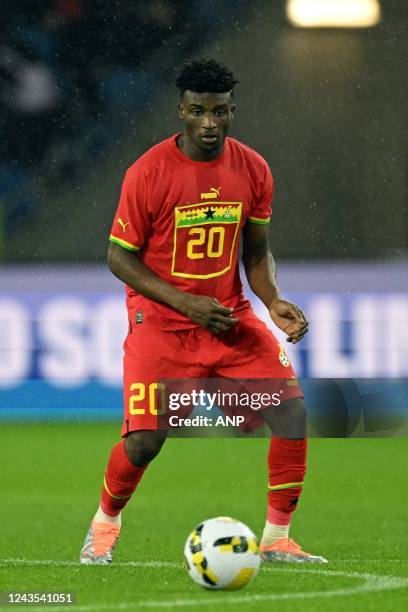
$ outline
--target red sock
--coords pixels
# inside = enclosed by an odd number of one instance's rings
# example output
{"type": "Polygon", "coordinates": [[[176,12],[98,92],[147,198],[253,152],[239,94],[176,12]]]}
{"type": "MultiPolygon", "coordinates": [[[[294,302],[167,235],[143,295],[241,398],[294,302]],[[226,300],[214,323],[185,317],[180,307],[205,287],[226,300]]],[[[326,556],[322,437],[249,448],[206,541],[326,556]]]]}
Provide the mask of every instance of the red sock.
{"type": "Polygon", "coordinates": [[[306,459],[307,439],[298,440],[273,437],[272,436],[268,456],[268,521],[275,524],[285,524],[283,512],[288,515],[287,525],[290,521],[290,515],[295,510],[302,491],[303,482],[306,471],[306,459]]]}
{"type": "Polygon", "coordinates": [[[100,503],[103,512],[111,516],[117,516],[130,499],[132,495],[139,483],[147,466],[139,467],[134,466],[129,460],[125,451],[125,440],[121,440],[112,450],[106,470],[100,503]]]}

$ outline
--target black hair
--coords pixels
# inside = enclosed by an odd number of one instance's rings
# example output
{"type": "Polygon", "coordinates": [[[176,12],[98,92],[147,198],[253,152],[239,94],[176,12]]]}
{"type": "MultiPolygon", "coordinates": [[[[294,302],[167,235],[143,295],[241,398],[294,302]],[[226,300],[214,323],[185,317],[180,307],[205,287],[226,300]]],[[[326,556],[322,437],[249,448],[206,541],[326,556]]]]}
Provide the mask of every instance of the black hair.
{"type": "Polygon", "coordinates": [[[190,90],[197,93],[225,93],[233,90],[234,87],[239,81],[235,79],[233,73],[223,65],[214,60],[210,59],[198,58],[185,63],[180,72],[175,83],[181,95],[187,90],[190,90]]]}

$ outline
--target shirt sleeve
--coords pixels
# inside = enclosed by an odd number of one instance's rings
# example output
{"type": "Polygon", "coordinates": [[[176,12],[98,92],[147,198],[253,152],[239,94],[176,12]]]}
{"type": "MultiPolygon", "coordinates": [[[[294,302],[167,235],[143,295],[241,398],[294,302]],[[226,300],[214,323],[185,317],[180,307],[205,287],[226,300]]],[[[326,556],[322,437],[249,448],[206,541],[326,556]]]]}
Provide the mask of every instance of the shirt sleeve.
{"type": "Polygon", "coordinates": [[[272,211],[271,205],[273,196],[274,186],[273,178],[269,168],[265,163],[265,171],[261,193],[254,198],[254,202],[249,215],[248,220],[250,222],[260,224],[267,224],[270,222],[270,218],[272,211]]]}
{"type": "Polygon", "coordinates": [[[146,178],[143,172],[139,170],[132,169],[131,171],[128,170],[123,181],[119,202],[110,235],[109,240],[130,251],[136,252],[143,247],[150,233],[150,219],[147,206],[147,189],[146,178]]]}

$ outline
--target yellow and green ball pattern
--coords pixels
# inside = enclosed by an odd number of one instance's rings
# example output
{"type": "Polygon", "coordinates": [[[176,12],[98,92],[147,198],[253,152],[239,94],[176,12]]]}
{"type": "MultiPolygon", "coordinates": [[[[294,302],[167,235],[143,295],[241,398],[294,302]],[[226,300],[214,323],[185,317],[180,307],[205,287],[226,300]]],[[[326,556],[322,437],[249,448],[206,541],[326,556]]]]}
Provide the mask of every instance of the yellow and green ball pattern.
{"type": "Polygon", "coordinates": [[[188,572],[193,581],[206,588],[211,589],[238,590],[247,585],[256,575],[259,569],[260,561],[256,536],[246,525],[229,517],[217,517],[201,522],[189,535],[186,542],[184,552],[185,560],[188,572]]]}

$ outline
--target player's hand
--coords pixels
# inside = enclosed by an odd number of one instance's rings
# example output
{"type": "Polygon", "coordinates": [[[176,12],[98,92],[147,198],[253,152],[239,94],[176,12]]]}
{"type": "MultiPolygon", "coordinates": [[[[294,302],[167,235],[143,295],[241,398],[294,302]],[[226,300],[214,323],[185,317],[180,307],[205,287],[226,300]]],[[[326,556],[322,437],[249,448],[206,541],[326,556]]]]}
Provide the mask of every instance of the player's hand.
{"type": "Polygon", "coordinates": [[[182,311],[189,319],[207,329],[213,333],[218,335],[223,334],[239,322],[239,318],[233,317],[233,309],[222,306],[217,299],[204,296],[199,296],[189,295],[185,300],[182,311]]]}
{"type": "Polygon", "coordinates": [[[286,341],[295,344],[301,340],[308,330],[308,322],[302,310],[297,306],[291,303],[281,299],[276,299],[269,308],[269,312],[272,320],[278,327],[288,335],[286,341]]]}

